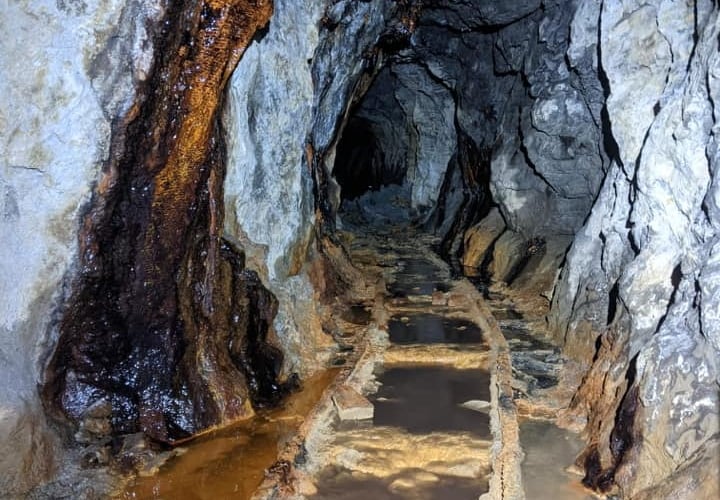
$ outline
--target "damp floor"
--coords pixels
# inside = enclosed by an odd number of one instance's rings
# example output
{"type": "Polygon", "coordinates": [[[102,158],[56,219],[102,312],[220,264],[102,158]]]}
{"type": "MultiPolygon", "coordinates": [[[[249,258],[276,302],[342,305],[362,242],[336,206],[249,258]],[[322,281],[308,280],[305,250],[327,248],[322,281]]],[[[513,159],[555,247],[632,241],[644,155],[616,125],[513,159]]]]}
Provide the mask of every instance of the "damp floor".
{"type": "Polygon", "coordinates": [[[452,353],[482,357],[487,348],[482,330],[473,322],[460,316],[451,306],[432,307],[432,294],[451,290],[452,280],[447,266],[424,254],[424,247],[399,244],[392,246],[394,254],[384,253],[383,268],[386,274],[389,319],[387,328],[391,352],[399,359],[398,350],[412,350],[411,362],[386,365],[375,373],[379,389],[369,397],[374,406],[374,418],[370,421],[336,422],[329,447],[327,465],[316,476],[317,493],[312,500],[458,499],[475,499],[488,490],[491,446],[490,420],[487,408],[490,404],[490,376],[488,370],[477,368],[461,368],[452,364],[452,353]],[[450,361],[446,364],[437,364],[432,349],[442,349],[450,361]]]}

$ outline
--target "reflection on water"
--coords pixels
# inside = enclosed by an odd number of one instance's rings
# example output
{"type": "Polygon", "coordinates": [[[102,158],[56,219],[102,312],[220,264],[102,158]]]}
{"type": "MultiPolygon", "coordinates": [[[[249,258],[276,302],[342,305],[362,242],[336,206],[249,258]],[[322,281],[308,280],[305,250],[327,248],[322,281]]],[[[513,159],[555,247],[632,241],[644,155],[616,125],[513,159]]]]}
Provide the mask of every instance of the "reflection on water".
{"type": "Polygon", "coordinates": [[[452,432],[467,432],[484,439],[490,439],[489,415],[460,406],[470,400],[490,401],[490,377],[488,372],[480,370],[460,370],[444,367],[420,367],[414,366],[405,368],[390,368],[380,375],[379,380],[382,384],[377,394],[373,397],[375,406],[375,416],[373,421],[375,425],[400,427],[411,433],[452,432]]]}
{"type": "Polygon", "coordinates": [[[525,453],[525,458],[522,464],[522,476],[527,500],[591,500],[596,497],[583,488],[580,482],[580,476],[575,476],[565,471],[567,467],[571,466],[583,447],[583,442],[576,434],[558,427],[551,422],[543,421],[530,420],[520,423],[520,436],[521,444],[525,453]]]}
{"type": "Polygon", "coordinates": [[[419,343],[423,344],[436,343],[453,343],[457,344],[474,343],[482,343],[484,339],[481,329],[474,323],[468,320],[452,318],[435,314],[421,313],[414,313],[407,316],[395,316],[389,320],[388,327],[390,341],[395,344],[410,344],[419,343]]]}
{"type": "Polygon", "coordinates": [[[264,471],[275,462],[280,448],[296,433],[304,418],[317,402],[325,389],[337,374],[338,370],[329,370],[304,381],[302,390],[290,396],[284,407],[259,416],[247,422],[242,422],[204,435],[187,445],[187,452],[171,461],[155,476],[147,478],[137,478],[119,497],[125,499],[171,499],[198,500],[229,498],[240,500],[249,499],[264,478],[264,471]]]}
{"type": "Polygon", "coordinates": [[[344,469],[332,468],[322,473],[319,479],[321,487],[319,492],[311,497],[312,500],[466,500],[476,500],[478,496],[488,489],[487,481],[483,479],[436,475],[429,475],[425,477],[418,473],[414,478],[412,472],[399,473],[385,478],[380,478],[367,474],[354,474],[344,469]]]}

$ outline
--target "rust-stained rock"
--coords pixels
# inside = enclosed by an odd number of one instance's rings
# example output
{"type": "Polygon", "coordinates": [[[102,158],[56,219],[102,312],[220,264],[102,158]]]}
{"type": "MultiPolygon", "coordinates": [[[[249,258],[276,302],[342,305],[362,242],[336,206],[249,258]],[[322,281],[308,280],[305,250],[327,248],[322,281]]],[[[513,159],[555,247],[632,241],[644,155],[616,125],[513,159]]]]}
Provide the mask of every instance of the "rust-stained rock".
{"type": "Polygon", "coordinates": [[[103,398],[112,406],[111,424],[114,432],[142,432],[158,441],[173,442],[216,424],[252,415],[251,400],[256,406],[275,403],[284,390],[277,380],[282,355],[267,335],[278,303],[252,272],[245,270],[243,252],[221,238],[223,211],[224,146],[219,116],[227,80],[257,30],[266,24],[273,10],[270,0],[193,0],[171,5],[156,34],[156,63],[141,96],[115,134],[111,158],[84,221],[81,236],[81,273],[62,320],[57,348],[47,368],[42,397],[52,415],[76,425],[88,408],[103,398]]]}

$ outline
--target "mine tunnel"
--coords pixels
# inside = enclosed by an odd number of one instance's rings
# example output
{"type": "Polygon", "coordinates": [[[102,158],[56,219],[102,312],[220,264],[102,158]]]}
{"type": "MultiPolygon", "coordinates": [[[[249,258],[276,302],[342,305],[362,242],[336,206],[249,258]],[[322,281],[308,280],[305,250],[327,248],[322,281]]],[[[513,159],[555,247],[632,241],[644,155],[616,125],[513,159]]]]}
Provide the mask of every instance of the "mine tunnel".
{"type": "Polygon", "coordinates": [[[0,374],[0,496],[11,498],[160,498],[457,499],[718,498],[720,461],[720,198],[718,136],[720,10],[715,2],[530,0],[319,0],[27,1],[0,5],[8,34],[0,42],[2,109],[0,113],[0,276],[0,374]]]}

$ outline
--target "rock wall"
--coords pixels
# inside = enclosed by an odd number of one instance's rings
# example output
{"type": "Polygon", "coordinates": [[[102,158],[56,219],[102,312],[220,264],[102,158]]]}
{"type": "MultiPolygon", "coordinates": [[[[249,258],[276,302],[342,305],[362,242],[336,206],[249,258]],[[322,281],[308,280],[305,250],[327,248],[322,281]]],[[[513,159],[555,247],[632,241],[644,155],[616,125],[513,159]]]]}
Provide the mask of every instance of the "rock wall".
{"type": "MultiPolygon", "coordinates": [[[[287,354],[284,370],[306,374],[318,369],[331,353],[332,338],[323,332],[320,315],[322,284],[311,279],[312,267],[304,264],[316,250],[315,229],[318,186],[314,176],[312,155],[308,156],[307,144],[323,158],[317,167],[324,171],[331,169],[338,133],[355,94],[362,93],[361,79],[375,71],[374,61],[368,59],[368,53],[384,29],[394,7],[386,2],[327,1],[306,3],[275,0],[275,12],[267,32],[244,56],[232,77],[225,118],[228,141],[228,172],[225,185],[226,236],[241,243],[247,252],[249,265],[259,271],[279,300],[279,310],[274,326],[287,354]]],[[[335,198],[331,185],[326,198],[335,198]]]]}
{"type": "Polygon", "coordinates": [[[717,97],[720,87],[718,80],[718,11],[711,1],[692,5],[661,1],[651,5],[638,2],[588,2],[577,13],[573,26],[592,40],[598,40],[601,68],[607,87],[607,111],[610,127],[605,136],[617,145],[608,173],[589,219],[575,239],[554,296],[550,318],[557,338],[564,342],[566,354],[590,367],[573,401],[574,413],[588,418],[589,448],[585,451],[586,484],[604,490],[616,483],[623,496],[635,498],[712,498],[718,495],[718,479],[710,471],[718,468],[718,381],[717,295],[718,210],[717,97]]]}
{"type": "Polygon", "coordinates": [[[436,204],[447,166],[457,147],[457,141],[454,121],[455,103],[448,89],[433,79],[423,66],[401,60],[387,65],[379,74],[355,111],[354,116],[365,120],[376,138],[382,157],[382,170],[396,172],[409,197],[407,203],[416,216],[422,217],[436,204]]]}
{"type": "Polygon", "coordinates": [[[65,279],[76,261],[79,212],[88,199],[103,164],[108,158],[112,123],[127,111],[134,98],[136,84],[145,79],[152,62],[153,44],[147,26],[161,14],[161,2],[119,1],[70,1],[35,0],[3,3],[0,24],[7,35],[0,40],[0,94],[3,100],[0,109],[0,250],[0,382],[0,492],[19,495],[55,470],[56,442],[46,426],[36,389],[42,377],[43,362],[55,339],[48,336],[60,301],[65,297],[65,279]]]}
{"type": "MultiPolygon", "coordinates": [[[[710,0],[693,3],[613,1],[433,2],[420,11],[413,2],[351,1],[296,2],[277,0],[271,24],[249,48],[233,75],[224,101],[223,124],[227,163],[223,224],[204,233],[243,247],[246,264],[261,276],[246,273],[245,288],[237,293],[267,313],[243,319],[276,337],[287,353],[284,371],[311,372],[332,347],[322,329],[318,298],[332,298],[335,289],[324,287],[318,260],[342,267],[342,249],[333,238],[334,218],[341,198],[333,174],[335,150],[352,109],[373,124],[384,151],[399,139],[402,147],[386,152],[385,162],[408,172],[406,187],[416,208],[436,205],[430,221],[446,239],[446,249],[472,267],[489,262],[494,278],[530,292],[549,294],[569,244],[573,242],[554,291],[549,319],[552,333],[579,367],[565,382],[579,387],[568,416],[586,423],[590,444],[582,458],[588,486],[639,498],[717,496],[718,419],[720,264],[720,189],[718,185],[718,9],[710,0]],[[374,96],[372,83],[378,72],[393,92],[374,96]],[[393,100],[401,112],[379,117],[375,110],[393,100]],[[370,87],[366,109],[360,101],[370,87]]],[[[11,36],[0,40],[0,89],[6,104],[0,107],[0,298],[0,456],[0,491],[21,494],[53,473],[58,442],[46,423],[36,389],[53,348],[73,278],[93,270],[78,266],[78,224],[93,192],[102,194],[113,186],[102,182],[102,167],[119,159],[111,154],[111,138],[136,103],[138,90],[152,73],[156,22],[166,13],[164,2],[29,1],[4,4],[0,23],[11,36]]],[[[235,277],[243,266],[237,250],[226,250],[221,259],[235,277]]],[[[184,262],[207,264],[206,243],[198,243],[184,262]]],[[[188,271],[185,284],[198,285],[202,279],[188,271]]],[[[197,206],[208,207],[201,188],[197,206]]],[[[207,192],[219,193],[217,182],[207,192]]]]}
{"type": "MultiPolygon", "coordinates": [[[[436,88],[447,90],[444,98],[422,103],[423,116],[417,114],[417,108],[403,108],[406,123],[414,124],[409,133],[397,138],[397,124],[387,136],[400,141],[402,151],[416,151],[419,161],[407,153],[399,156],[408,159],[407,181],[413,185],[413,201],[440,202],[430,221],[445,240],[443,247],[450,257],[459,257],[466,266],[479,267],[495,259],[489,270],[495,280],[513,282],[549,295],[563,256],[573,236],[587,217],[608,165],[602,134],[603,87],[598,74],[596,43],[584,35],[584,15],[579,15],[571,28],[576,3],[566,1],[549,2],[523,2],[504,9],[488,2],[439,2],[421,9],[408,47],[389,60],[389,71],[396,76],[392,90],[373,85],[368,95],[386,93],[386,98],[372,98],[387,107],[393,100],[402,106],[404,88],[425,99],[437,94],[436,88]],[[481,251],[470,247],[463,258],[464,245],[483,239],[473,237],[492,205],[496,205],[502,217],[494,238],[481,251]],[[434,143],[430,152],[422,149],[424,135],[434,143]],[[452,133],[433,133],[449,125],[452,133]],[[526,270],[524,279],[518,279],[523,266],[526,270]],[[411,168],[415,161],[419,166],[417,174],[411,168]],[[438,113],[437,106],[445,107],[446,113],[438,113]]],[[[357,111],[367,117],[378,116],[369,105],[357,111]]]]}

